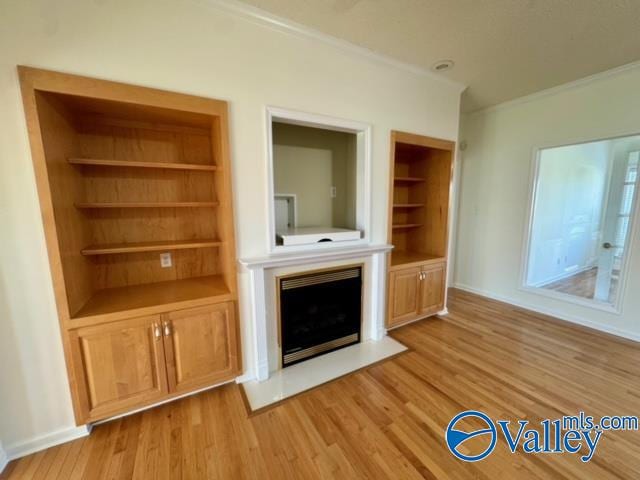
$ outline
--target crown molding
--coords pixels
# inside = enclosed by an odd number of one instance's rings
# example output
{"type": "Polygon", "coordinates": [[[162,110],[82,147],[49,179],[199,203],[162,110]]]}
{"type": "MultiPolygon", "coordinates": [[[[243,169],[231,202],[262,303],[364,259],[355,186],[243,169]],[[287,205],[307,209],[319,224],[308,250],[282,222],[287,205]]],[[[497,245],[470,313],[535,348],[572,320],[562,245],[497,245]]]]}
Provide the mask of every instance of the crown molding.
{"type": "Polygon", "coordinates": [[[361,57],[437,81],[456,89],[461,93],[468,87],[464,84],[448,78],[417,65],[404,62],[327,34],[315,29],[272,14],[266,11],[237,0],[194,0],[199,3],[209,5],[225,12],[242,18],[253,23],[273,29],[283,33],[314,40],[331,46],[345,52],[361,57]]]}
{"type": "Polygon", "coordinates": [[[477,114],[488,113],[509,108],[534,101],[542,98],[552,96],[567,91],[585,86],[602,80],[620,75],[632,70],[640,68],[640,61],[636,61],[624,65],[590,75],[574,81],[552,87],[491,106],[465,113],[462,115],[472,116],[477,114]]]}

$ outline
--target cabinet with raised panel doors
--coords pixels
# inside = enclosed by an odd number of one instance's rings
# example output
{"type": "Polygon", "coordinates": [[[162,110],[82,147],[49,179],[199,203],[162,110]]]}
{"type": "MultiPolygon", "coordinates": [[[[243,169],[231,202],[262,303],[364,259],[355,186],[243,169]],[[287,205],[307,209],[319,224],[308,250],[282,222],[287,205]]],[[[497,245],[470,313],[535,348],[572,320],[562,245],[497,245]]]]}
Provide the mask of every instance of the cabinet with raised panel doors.
{"type": "Polygon", "coordinates": [[[393,327],[421,318],[435,314],[444,308],[446,263],[429,264],[390,271],[389,278],[388,327],[393,327]]]}
{"type": "Polygon", "coordinates": [[[41,208],[71,396],[77,425],[100,420],[227,381],[240,374],[237,310],[237,278],[230,159],[228,139],[228,105],[224,101],[19,66],[20,81],[41,208]]]}
{"type": "Polygon", "coordinates": [[[81,401],[81,415],[88,421],[94,421],[125,412],[131,409],[159,402],[181,394],[235,378],[238,370],[237,343],[234,325],[234,303],[227,302],[217,304],[79,328],[70,332],[71,350],[74,358],[75,376],[79,381],[77,386],[81,401]]]}
{"type": "Polygon", "coordinates": [[[395,247],[388,257],[388,287],[387,298],[388,304],[387,327],[392,328],[411,321],[436,314],[445,308],[450,193],[454,159],[455,143],[449,140],[433,138],[394,130],[391,134],[390,165],[388,241],[395,247]]]}

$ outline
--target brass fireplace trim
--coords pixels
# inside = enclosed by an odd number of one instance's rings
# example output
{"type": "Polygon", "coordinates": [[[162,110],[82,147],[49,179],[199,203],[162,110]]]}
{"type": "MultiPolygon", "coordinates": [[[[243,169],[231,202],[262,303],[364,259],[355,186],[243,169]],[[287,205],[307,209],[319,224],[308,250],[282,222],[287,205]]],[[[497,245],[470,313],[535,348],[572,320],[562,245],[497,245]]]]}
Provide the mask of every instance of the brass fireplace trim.
{"type": "Polygon", "coordinates": [[[281,353],[278,356],[278,369],[283,369],[283,363],[281,329],[281,307],[280,303],[281,289],[281,282],[289,278],[302,275],[344,270],[360,267],[361,271],[362,285],[360,299],[361,308],[360,329],[360,336],[362,342],[362,328],[364,313],[364,283],[366,268],[366,264],[362,262],[363,263],[358,263],[335,266],[311,270],[307,271],[295,272],[275,277],[276,289],[275,287],[276,296],[277,330],[277,343],[281,353]]]}

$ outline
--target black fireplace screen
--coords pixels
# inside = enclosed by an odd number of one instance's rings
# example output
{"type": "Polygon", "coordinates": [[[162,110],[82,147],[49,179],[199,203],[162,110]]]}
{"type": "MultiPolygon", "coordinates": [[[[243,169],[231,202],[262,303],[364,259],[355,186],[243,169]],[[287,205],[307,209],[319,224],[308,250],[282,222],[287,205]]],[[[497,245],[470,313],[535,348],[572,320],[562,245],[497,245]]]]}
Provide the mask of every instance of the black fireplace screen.
{"type": "Polygon", "coordinates": [[[284,368],[302,360],[360,342],[362,298],[362,267],[352,267],[347,269],[336,270],[312,273],[280,279],[280,308],[282,351],[282,364],[284,368]]]}

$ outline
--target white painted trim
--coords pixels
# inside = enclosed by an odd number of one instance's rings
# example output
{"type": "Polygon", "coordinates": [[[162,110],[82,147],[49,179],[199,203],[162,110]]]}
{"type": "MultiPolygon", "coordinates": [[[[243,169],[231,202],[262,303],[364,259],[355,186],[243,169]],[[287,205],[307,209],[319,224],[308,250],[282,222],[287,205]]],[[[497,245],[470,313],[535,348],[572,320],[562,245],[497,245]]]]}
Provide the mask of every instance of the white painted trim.
{"type": "Polygon", "coordinates": [[[257,380],[257,378],[253,370],[251,369],[247,369],[244,374],[236,378],[235,383],[240,384],[255,380],[257,380]]]}
{"type": "Polygon", "coordinates": [[[598,301],[552,290],[537,287],[525,286],[519,286],[519,290],[528,293],[561,301],[578,305],[583,307],[601,311],[611,314],[619,315],[621,314],[620,310],[610,304],[603,303],[598,301]]]}
{"type": "Polygon", "coordinates": [[[380,340],[385,334],[385,299],[386,255],[393,247],[389,245],[378,245],[361,248],[350,248],[338,250],[290,253],[285,255],[275,255],[253,259],[242,259],[238,262],[249,272],[251,310],[248,318],[253,336],[247,343],[253,351],[253,364],[248,367],[248,371],[235,381],[242,383],[253,380],[264,381],[269,378],[269,335],[267,323],[269,319],[265,278],[268,270],[283,267],[296,267],[311,264],[318,264],[370,257],[370,268],[366,268],[364,274],[368,280],[365,284],[369,283],[369,305],[363,309],[363,326],[365,316],[369,319],[362,331],[362,339],[380,340]]]}
{"type": "Polygon", "coordinates": [[[266,11],[237,0],[195,0],[201,3],[209,5],[259,25],[301,38],[310,39],[329,45],[344,52],[398,69],[429,78],[457,89],[460,94],[468,87],[464,84],[420,66],[403,62],[391,57],[324,33],[315,29],[270,13],[266,11]]]}
{"type": "Polygon", "coordinates": [[[527,286],[530,288],[541,288],[545,286],[571,277],[587,271],[596,267],[596,265],[586,265],[567,272],[567,271],[561,273],[554,276],[550,278],[545,279],[535,284],[527,286]]]}
{"type": "Polygon", "coordinates": [[[510,108],[526,103],[574,89],[586,86],[608,78],[617,76],[640,67],[640,61],[636,61],[624,65],[590,75],[577,80],[566,83],[545,89],[494,105],[465,113],[468,115],[482,114],[510,108]]]}
{"type": "Polygon", "coordinates": [[[386,270],[386,256],[384,252],[379,252],[372,255],[371,266],[371,315],[374,321],[371,327],[370,338],[375,341],[381,340],[385,335],[385,316],[386,270]]]}
{"type": "Polygon", "coordinates": [[[586,320],[578,316],[570,315],[551,308],[545,308],[526,302],[519,301],[507,296],[496,294],[483,289],[480,289],[459,283],[456,283],[453,287],[458,289],[505,303],[564,321],[576,324],[633,341],[640,342],[640,334],[623,329],[615,328],[603,323],[586,320]]]}
{"type": "Polygon", "coordinates": [[[362,232],[362,239],[349,241],[349,245],[367,245],[371,237],[371,165],[372,161],[371,146],[371,128],[370,124],[324,115],[304,112],[276,107],[266,106],[266,112],[267,192],[266,204],[268,224],[267,251],[272,254],[296,251],[305,251],[341,248],[345,245],[328,242],[308,245],[284,246],[276,245],[275,210],[273,201],[275,193],[272,125],[274,120],[290,124],[324,129],[355,134],[357,138],[357,179],[356,228],[362,232]]]}
{"type": "Polygon", "coordinates": [[[379,245],[368,245],[361,247],[352,246],[345,248],[335,248],[329,251],[291,252],[286,254],[270,255],[264,257],[246,258],[239,259],[239,264],[249,270],[280,267],[313,263],[325,261],[331,261],[370,255],[377,253],[386,253],[393,249],[393,245],[384,244],[379,245]]]}
{"type": "Polygon", "coordinates": [[[2,443],[0,443],[0,475],[6,467],[9,461],[9,458],[2,446],[2,443]]]}
{"type": "Polygon", "coordinates": [[[85,425],[81,426],[74,426],[34,437],[31,439],[20,442],[14,444],[10,444],[4,447],[5,454],[9,461],[29,455],[37,452],[43,450],[87,436],[91,430],[91,425],[85,425]]]}

